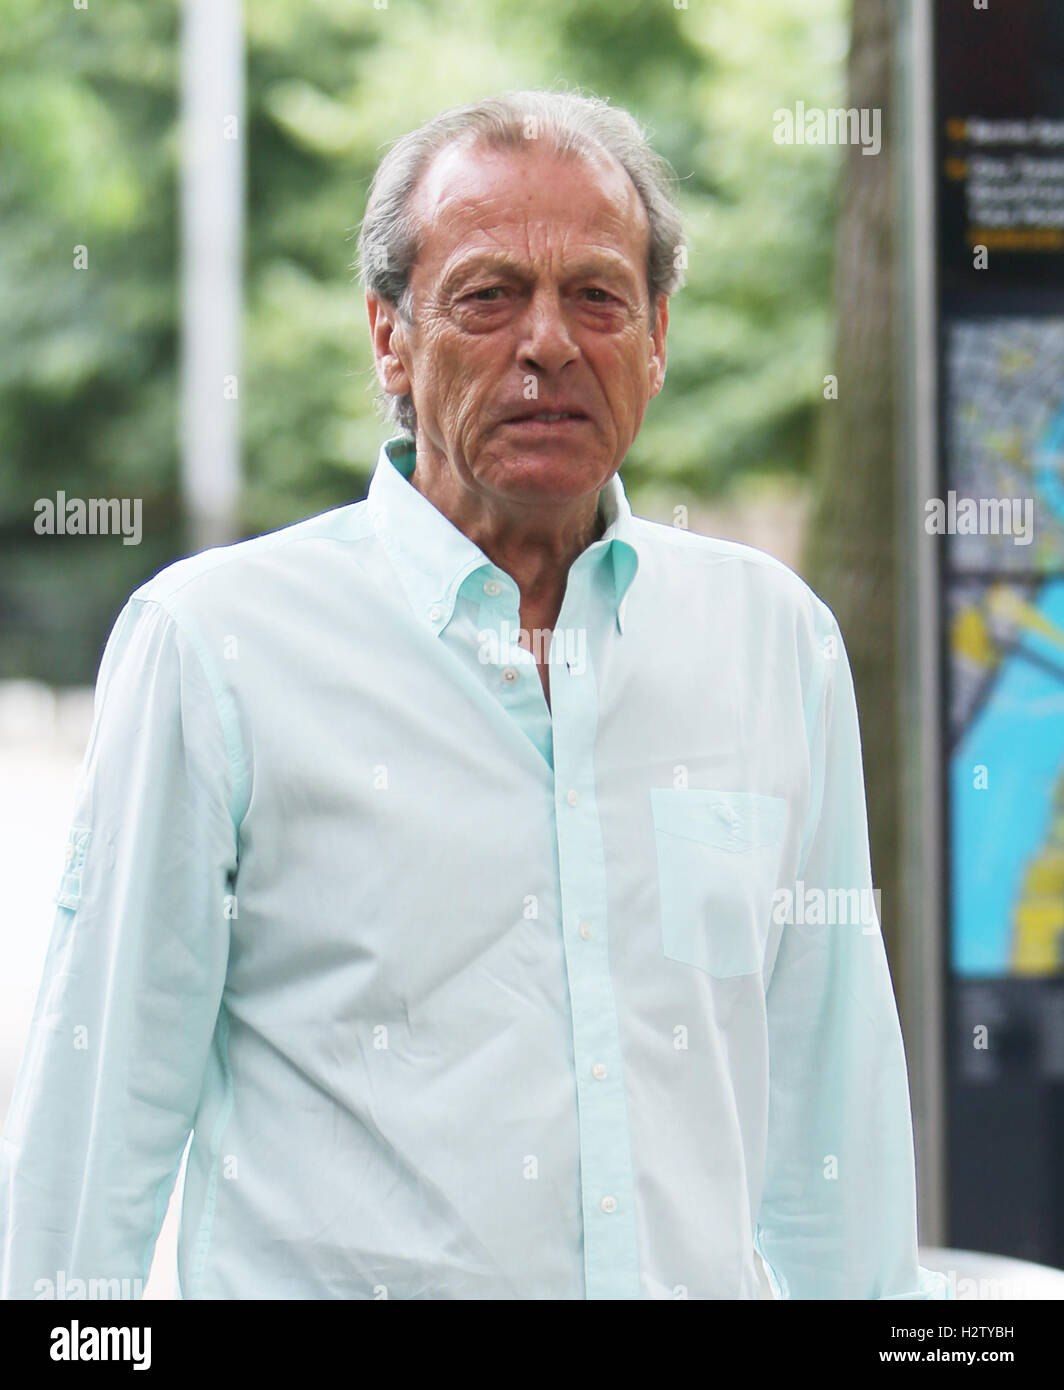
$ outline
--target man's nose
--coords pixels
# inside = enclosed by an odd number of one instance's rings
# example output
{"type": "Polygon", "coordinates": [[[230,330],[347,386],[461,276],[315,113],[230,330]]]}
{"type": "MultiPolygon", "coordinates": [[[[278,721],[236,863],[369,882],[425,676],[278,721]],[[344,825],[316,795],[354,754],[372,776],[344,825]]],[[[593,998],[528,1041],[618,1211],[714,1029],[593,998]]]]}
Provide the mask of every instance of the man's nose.
{"type": "Polygon", "coordinates": [[[579,351],[571,335],[562,298],[556,291],[537,290],[530,298],[522,323],[522,335],[519,352],[522,364],[550,373],[558,371],[577,356],[579,351]]]}

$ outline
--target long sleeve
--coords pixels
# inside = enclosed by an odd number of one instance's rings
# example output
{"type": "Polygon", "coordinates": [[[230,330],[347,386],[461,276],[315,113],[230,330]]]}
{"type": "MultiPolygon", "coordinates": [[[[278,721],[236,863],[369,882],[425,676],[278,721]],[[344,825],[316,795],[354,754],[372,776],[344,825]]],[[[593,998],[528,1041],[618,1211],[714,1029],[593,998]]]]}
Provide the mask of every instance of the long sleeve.
{"type": "Polygon", "coordinates": [[[915,1167],[910,1101],[902,1035],[872,885],[858,718],[852,678],[841,635],[829,609],[818,605],[819,631],[809,723],[811,795],[802,855],[767,992],[770,1073],[767,1165],[756,1239],[782,1297],[818,1299],[948,1298],[952,1295],[946,1277],[918,1266],[915,1167]]]}
{"type": "Polygon", "coordinates": [[[139,1298],[197,1105],[225,979],[229,941],[227,899],[236,865],[231,749],[201,654],[163,605],[133,596],[122,610],[108,640],[97,681],[93,725],[81,773],[44,972],[0,1150],[0,1294],[5,1298],[47,1297],[57,1282],[130,1280],[131,1296],[139,1298]]]}

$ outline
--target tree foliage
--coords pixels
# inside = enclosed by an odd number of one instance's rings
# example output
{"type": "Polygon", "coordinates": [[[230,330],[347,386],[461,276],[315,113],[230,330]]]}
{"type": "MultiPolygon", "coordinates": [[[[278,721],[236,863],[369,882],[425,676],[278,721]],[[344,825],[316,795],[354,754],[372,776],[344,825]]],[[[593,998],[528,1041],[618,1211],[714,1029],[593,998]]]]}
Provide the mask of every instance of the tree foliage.
{"type": "MultiPolygon", "coordinates": [[[[688,235],[688,284],[671,306],[668,378],[625,465],[625,483],[637,506],[640,487],[663,486],[683,502],[713,495],[738,473],[805,472],[830,341],[830,284],[839,152],[829,147],[775,145],[772,112],[796,102],[836,106],[842,101],[847,26],[842,0],[739,0],[680,9],[665,0],[543,0],[533,7],[515,0],[389,0],[386,8],[344,0],[257,0],[244,6],[248,52],[246,304],[240,390],[245,472],[243,530],[253,534],[362,496],[384,431],[373,411],[374,386],[363,302],[350,265],[371,173],[387,143],[439,110],[505,88],[561,85],[594,92],[633,110],[677,169],[688,235]]],[[[7,564],[0,585],[0,675],[30,674],[61,681],[91,681],[105,631],[130,589],[183,551],[178,472],[178,4],[173,0],[113,0],[81,10],[43,0],[3,0],[0,57],[6,75],[0,98],[0,525],[7,564]],[[138,548],[112,538],[37,537],[33,532],[34,498],[78,496],[143,498],[145,537],[138,548]],[[88,269],[73,269],[76,246],[87,247],[88,269]]]]}

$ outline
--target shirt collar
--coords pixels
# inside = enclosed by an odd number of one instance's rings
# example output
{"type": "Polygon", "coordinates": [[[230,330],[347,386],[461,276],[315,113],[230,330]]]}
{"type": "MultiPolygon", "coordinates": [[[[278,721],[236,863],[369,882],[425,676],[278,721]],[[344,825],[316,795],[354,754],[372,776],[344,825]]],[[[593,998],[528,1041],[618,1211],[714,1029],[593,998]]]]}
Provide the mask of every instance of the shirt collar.
{"type": "MultiPolygon", "coordinates": [[[[480,548],[458,529],[409,481],[416,463],[414,442],[404,435],[383,442],[366,495],[369,513],[378,538],[388,554],[416,614],[436,633],[442,632],[452,616],[459,589],[469,574],[482,567],[496,568],[480,548]]],[[[599,509],[606,526],[602,535],[589,549],[608,548],[613,580],[613,605],[618,631],[622,633],[626,595],[639,566],[632,512],[619,475],[615,473],[599,494],[599,509]]]]}

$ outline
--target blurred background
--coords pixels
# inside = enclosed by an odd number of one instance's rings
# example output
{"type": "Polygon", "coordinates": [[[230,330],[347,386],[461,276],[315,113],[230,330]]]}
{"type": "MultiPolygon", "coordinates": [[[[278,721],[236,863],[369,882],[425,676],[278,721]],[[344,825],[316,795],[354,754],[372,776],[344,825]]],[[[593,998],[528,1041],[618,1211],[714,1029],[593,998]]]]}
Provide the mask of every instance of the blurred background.
{"type": "MultiPolygon", "coordinates": [[[[92,8],[0,0],[0,681],[0,1118],[6,1109],[36,995],[100,653],[128,593],[173,559],[362,498],[382,439],[363,303],[351,265],[369,181],[386,144],[442,109],[507,88],[566,85],[631,109],[678,172],[688,280],[670,307],[669,375],[622,470],[635,512],[760,547],[799,571],[836,613],[848,645],[861,714],[874,874],[911,1067],[923,1242],[1064,1265],[1064,1008],[1060,991],[1064,918],[1064,487],[1060,481],[1064,412],[1064,23],[1049,0],[1013,0],[992,12],[968,0],[539,0],[254,0],[117,0],[92,8]],[[928,529],[928,501],[965,496],[1031,499],[1035,544],[994,532],[928,529]],[[68,498],[136,499],[139,536],[61,533],[68,498]]],[[[172,1210],[151,1287],[168,1295],[172,1210]]]]}

